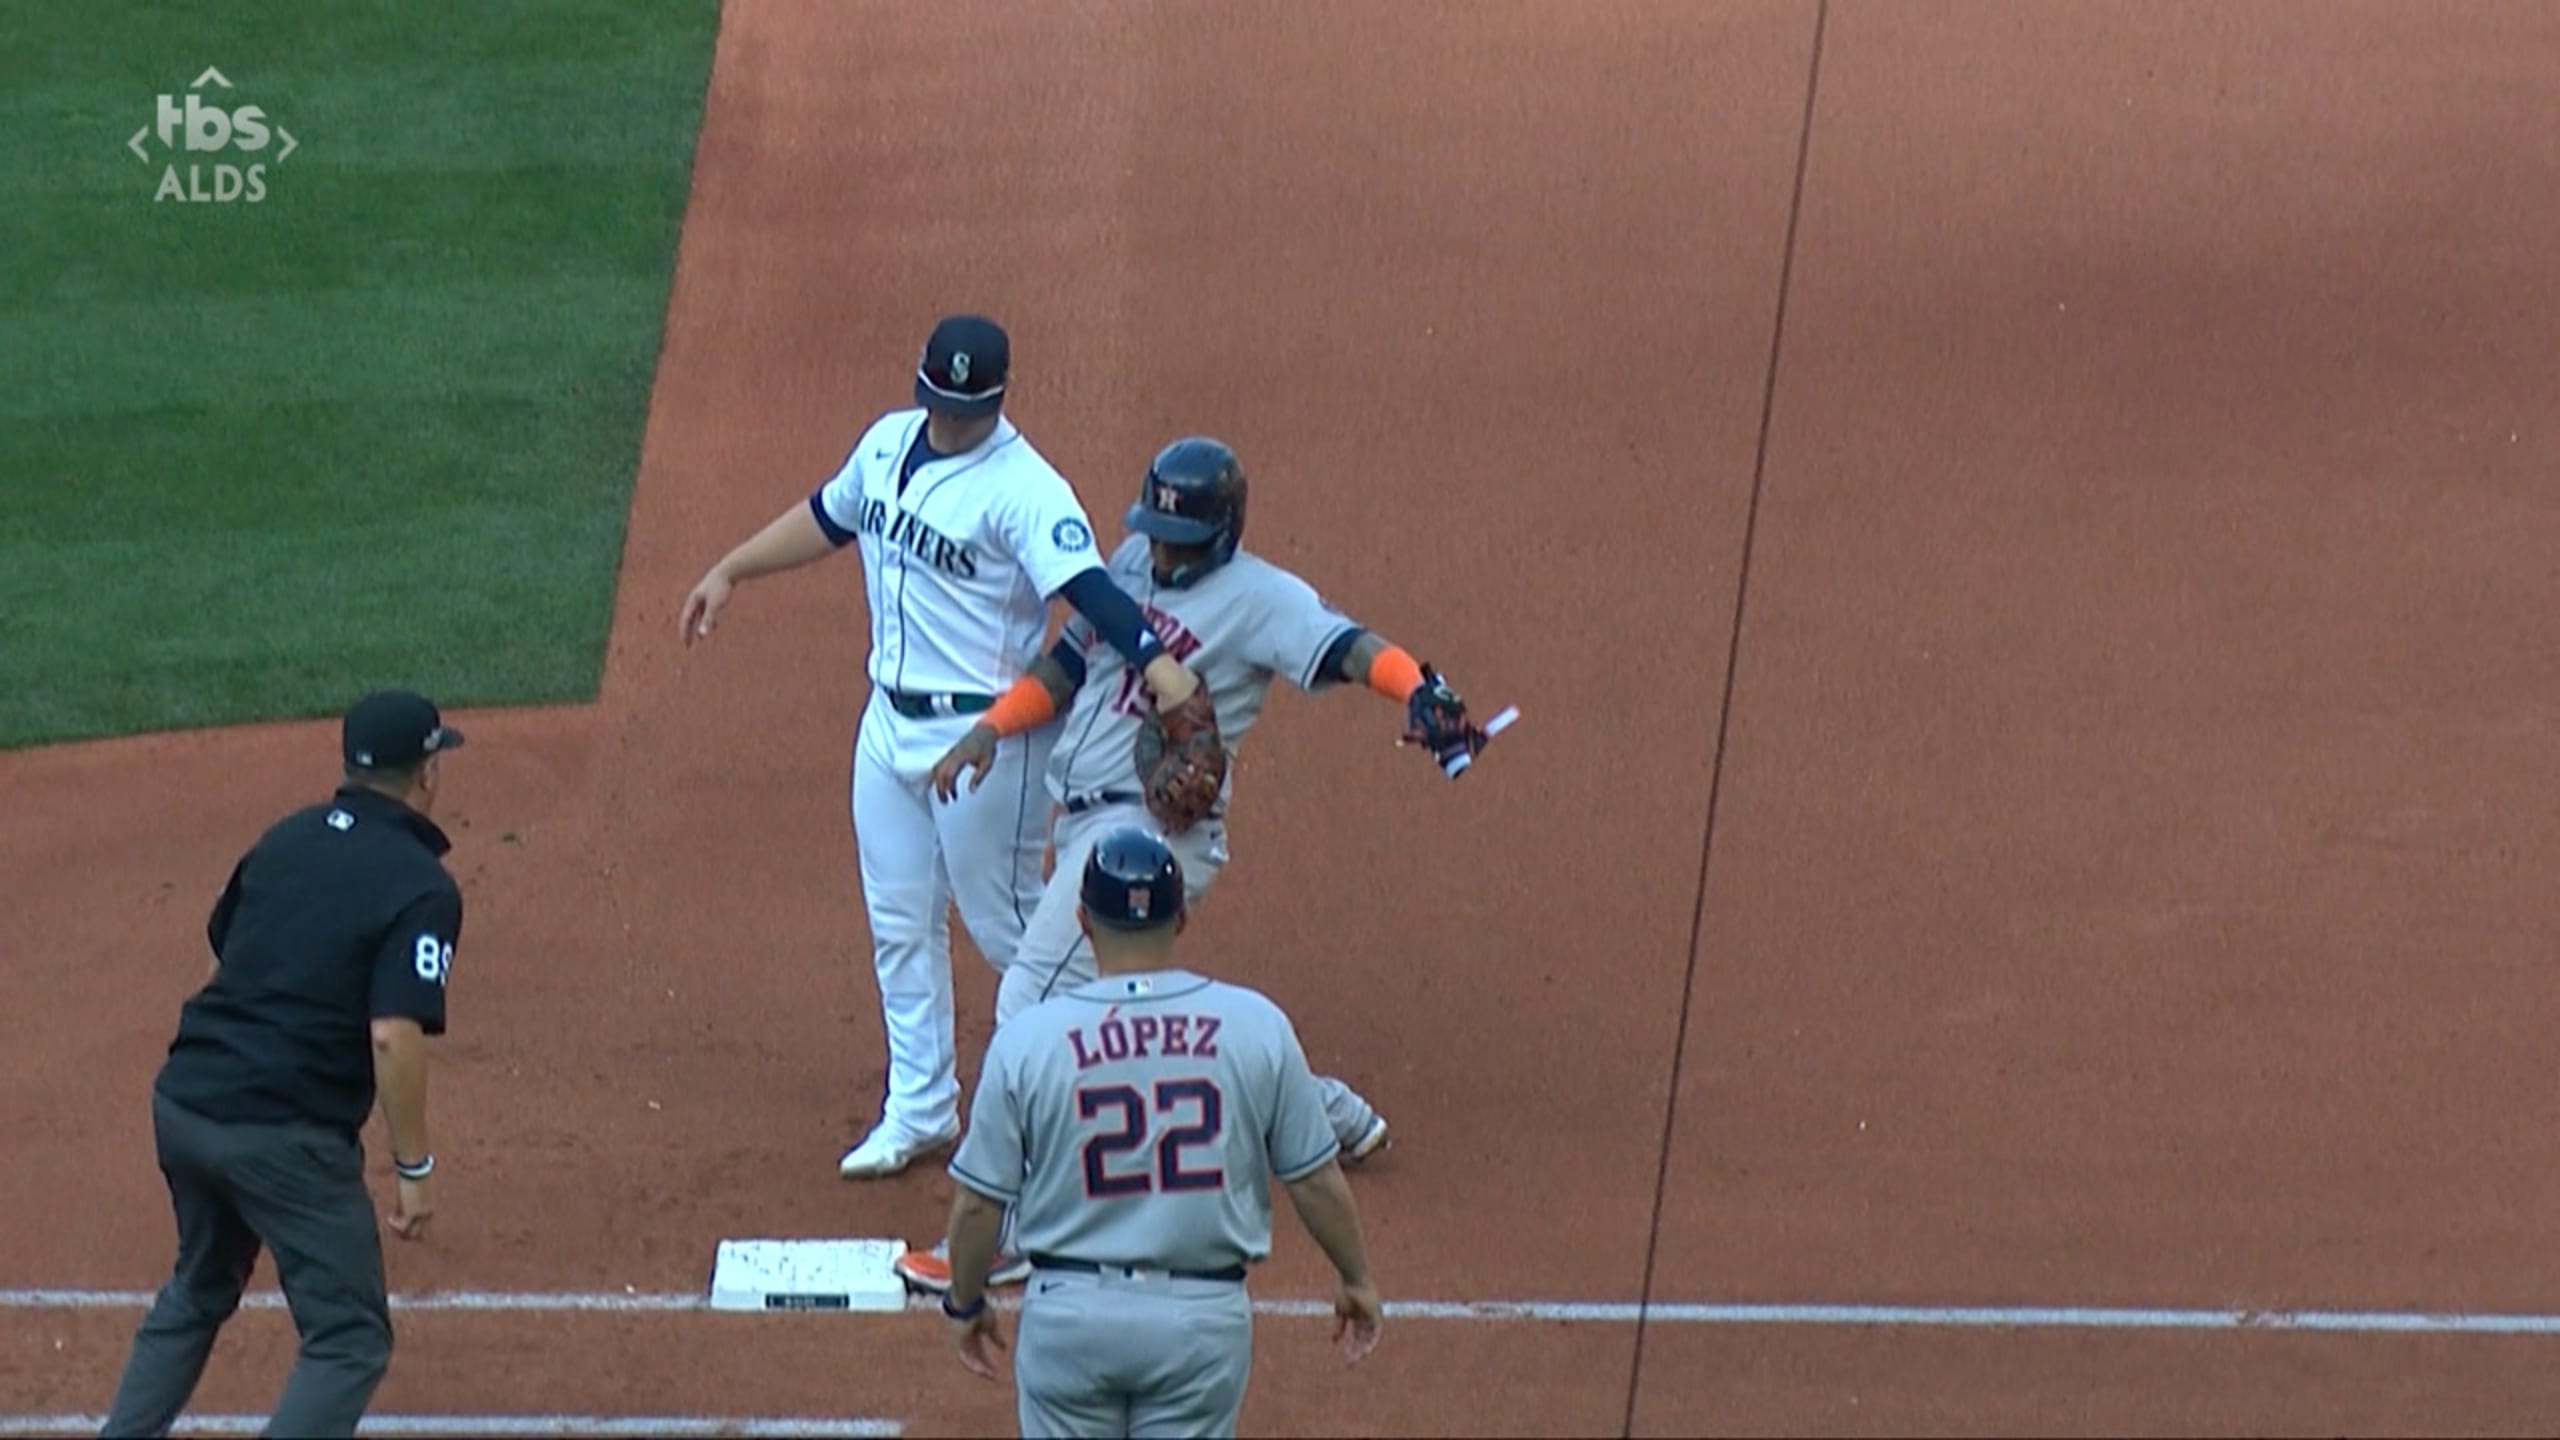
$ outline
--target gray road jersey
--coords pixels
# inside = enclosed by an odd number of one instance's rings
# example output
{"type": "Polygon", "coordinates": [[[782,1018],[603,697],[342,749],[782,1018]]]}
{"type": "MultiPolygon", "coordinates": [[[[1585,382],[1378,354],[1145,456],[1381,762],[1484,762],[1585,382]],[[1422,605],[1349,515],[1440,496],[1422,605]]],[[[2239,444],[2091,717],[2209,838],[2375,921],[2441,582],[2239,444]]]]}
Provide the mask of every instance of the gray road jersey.
{"type": "Polygon", "coordinates": [[[1313,1173],[1337,1154],[1338,1141],[1291,1021],[1260,992],[1177,969],[1094,980],[1023,1011],[996,1032],[983,1067],[967,1131],[948,1168],[955,1180],[1014,1207],[1014,1247],[1025,1253],[1156,1268],[1212,1270],[1264,1260],[1271,1250],[1271,1181],[1292,1182],[1313,1173]]]}
{"type": "MultiPolygon", "coordinates": [[[[1155,584],[1145,537],[1133,534],[1112,554],[1107,571],[1139,604],[1171,655],[1200,674],[1210,690],[1222,735],[1231,750],[1239,744],[1262,710],[1272,682],[1283,677],[1307,691],[1324,687],[1314,672],[1333,643],[1356,626],[1297,575],[1245,551],[1189,587],[1174,589],[1155,584]]],[[[1055,798],[1135,787],[1134,745],[1145,714],[1152,706],[1140,674],[1078,617],[1063,632],[1084,649],[1088,676],[1068,705],[1047,778],[1055,798]]]]}

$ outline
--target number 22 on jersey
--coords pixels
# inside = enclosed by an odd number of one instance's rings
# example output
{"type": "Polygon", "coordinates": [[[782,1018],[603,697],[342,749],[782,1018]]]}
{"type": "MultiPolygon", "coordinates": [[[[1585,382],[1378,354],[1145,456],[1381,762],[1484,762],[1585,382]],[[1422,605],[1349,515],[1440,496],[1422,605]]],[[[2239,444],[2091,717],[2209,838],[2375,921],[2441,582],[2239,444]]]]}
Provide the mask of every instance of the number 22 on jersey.
{"type": "Polygon", "coordinates": [[[1222,1166],[1196,1164],[1185,1152],[1196,1146],[1214,1146],[1223,1138],[1223,1096],[1215,1082],[1206,1078],[1157,1080],[1150,1090],[1135,1084],[1119,1083],[1082,1087],[1075,1094],[1079,1121],[1104,1123],[1102,1128],[1088,1135],[1081,1148],[1085,1192],[1091,1199],[1212,1191],[1225,1186],[1222,1166]],[[1132,1167],[1124,1161],[1142,1150],[1158,1119],[1166,1120],[1149,1157],[1132,1167]]]}

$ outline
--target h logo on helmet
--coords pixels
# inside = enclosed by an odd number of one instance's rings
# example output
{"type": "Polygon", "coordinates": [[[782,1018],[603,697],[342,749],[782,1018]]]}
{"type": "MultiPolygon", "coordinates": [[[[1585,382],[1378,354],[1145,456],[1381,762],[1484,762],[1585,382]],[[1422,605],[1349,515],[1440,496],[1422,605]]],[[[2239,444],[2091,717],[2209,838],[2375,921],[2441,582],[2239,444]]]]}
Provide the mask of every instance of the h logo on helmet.
{"type": "Polygon", "coordinates": [[[1181,492],[1176,486],[1160,483],[1155,488],[1155,509],[1168,513],[1178,513],[1181,507],[1181,492]]]}

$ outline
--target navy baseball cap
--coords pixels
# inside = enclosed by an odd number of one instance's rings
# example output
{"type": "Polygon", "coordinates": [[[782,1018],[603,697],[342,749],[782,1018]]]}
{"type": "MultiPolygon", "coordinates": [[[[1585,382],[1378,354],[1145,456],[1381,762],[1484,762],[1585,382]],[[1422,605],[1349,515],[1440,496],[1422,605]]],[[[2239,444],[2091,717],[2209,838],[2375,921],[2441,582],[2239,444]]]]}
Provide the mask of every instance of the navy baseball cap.
{"type": "Polygon", "coordinates": [[[1080,880],[1080,898],[1085,913],[1094,924],[1117,930],[1145,930],[1177,920],[1184,906],[1184,882],[1180,864],[1163,840],[1138,827],[1123,826],[1105,835],[1088,857],[1080,880]]]}
{"type": "Polygon", "coordinates": [[[1001,325],[981,315],[963,314],[944,317],[931,333],[919,362],[914,389],[916,403],[925,408],[965,418],[989,416],[1001,409],[1009,367],[1009,338],[1001,325]]]}
{"type": "Polygon", "coordinates": [[[458,748],[464,743],[463,732],[443,724],[438,708],[424,696],[408,690],[391,689],[370,693],[348,709],[342,721],[342,753],[346,764],[362,769],[402,769],[418,764],[431,754],[458,748]]]}

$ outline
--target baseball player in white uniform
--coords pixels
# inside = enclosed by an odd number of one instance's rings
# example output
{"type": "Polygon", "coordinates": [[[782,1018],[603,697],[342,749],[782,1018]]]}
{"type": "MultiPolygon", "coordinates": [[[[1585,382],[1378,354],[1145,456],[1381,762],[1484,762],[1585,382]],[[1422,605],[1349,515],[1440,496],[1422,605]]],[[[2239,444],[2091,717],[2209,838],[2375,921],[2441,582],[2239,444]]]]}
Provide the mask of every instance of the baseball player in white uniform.
{"type": "Polygon", "coordinates": [[[870,694],[853,747],[850,805],[888,1048],[886,1093],[876,1126],[838,1161],[845,1178],[889,1175],[957,1138],[960,1118],[948,914],[954,900],[983,958],[1006,971],[1040,893],[1048,807],[1039,782],[1053,738],[1015,723],[1000,700],[1039,652],[1053,598],[1067,601],[1090,630],[1125,648],[1169,712],[1193,698],[1198,679],[1170,656],[1133,601],[1105,576],[1085,511],[1070,484],[1002,413],[1011,349],[1004,329],[981,315],[953,315],[932,330],[914,377],[915,406],[886,413],[865,430],[836,474],[714,565],[686,599],[679,621],[686,644],[706,636],[736,585],[856,547],[862,559],[868,613],[870,694]],[[1010,738],[990,756],[984,786],[937,801],[928,783],[932,766],[978,717],[1004,720],[1010,738]]]}
{"type": "Polygon", "coordinates": [[[1015,1372],[1019,1429],[1024,1436],[1233,1436],[1251,1370],[1253,1317],[1246,1277],[1271,1251],[1271,1185],[1276,1179],[1338,1273],[1335,1336],[1355,1363],[1376,1345],[1382,1307],[1369,1272],[1358,1211],[1337,1159],[1337,1143],[1291,1021],[1262,993],[1202,976],[1177,963],[1174,944],[1187,916],[1183,868],[1161,838],[1120,826],[1100,835],[1071,874],[1094,957],[1094,975],[1017,1014],[997,1031],[982,1070],[966,1135],[948,1168],[957,1185],[945,1245],[955,1273],[942,1302],[955,1352],[969,1371],[992,1380],[1003,1338],[984,1291],[1007,1209],[1035,1269],[1022,1306],[1015,1372]]]}
{"type": "MultiPolygon", "coordinates": [[[[1463,701],[1399,647],[1332,608],[1303,578],[1240,547],[1247,500],[1245,474],[1231,448],[1213,439],[1192,436],[1165,447],[1153,461],[1139,502],[1125,517],[1133,532],[1110,557],[1108,573],[1139,601],[1159,637],[1208,687],[1220,734],[1231,751],[1243,741],[1281,678],[1311,693],[1344,682],[1361,683],[1407,706],[1411,737],[1444,759],[1482,746],[1485,734],[1468,720],[1463,701]]],[[[1065,714],[1048,763],[1047,787],[1058,803],[1054,869],[999,987],[998,1031],[1037,1003],[1095,978],[1093,951],[1077,924],[1077,878],[1098,837],[1129,825],[1155,830],[1180,860],[1190,905],[1198,904],[1228,859],[1224,800],[1232,778],[1220,783],[1220,804],[1194,823],[1173,826],[1151,810],[1135,756],[1148,702],[1140,675],[1114,659],[1088,628],[1071,619],[1051,652],[1032,665],[1017,687],[1065,714]]],[[[1386,1146],[1388,1124],[1367,1099],[1329,1075],[1317,1084],[1343,1156],[1356,1165],[1386,1146]]],[[[999,723],[974,725],[932,771],[941,794],[975,793],[991,777],[1008,737],[999,723]]],[[[910,1249],[896,1265],[918,1289],[937,1290],[948,1284],[948,1257],[910,1249]]],[[[998,1257],[996,1283],[1011,1283],[1029,1272],[1021,1254],[1010,1246],[998,1257]]],[[[1036,702],[1009,709],[1006,717],[1041,713],[1036,702]]]]}

